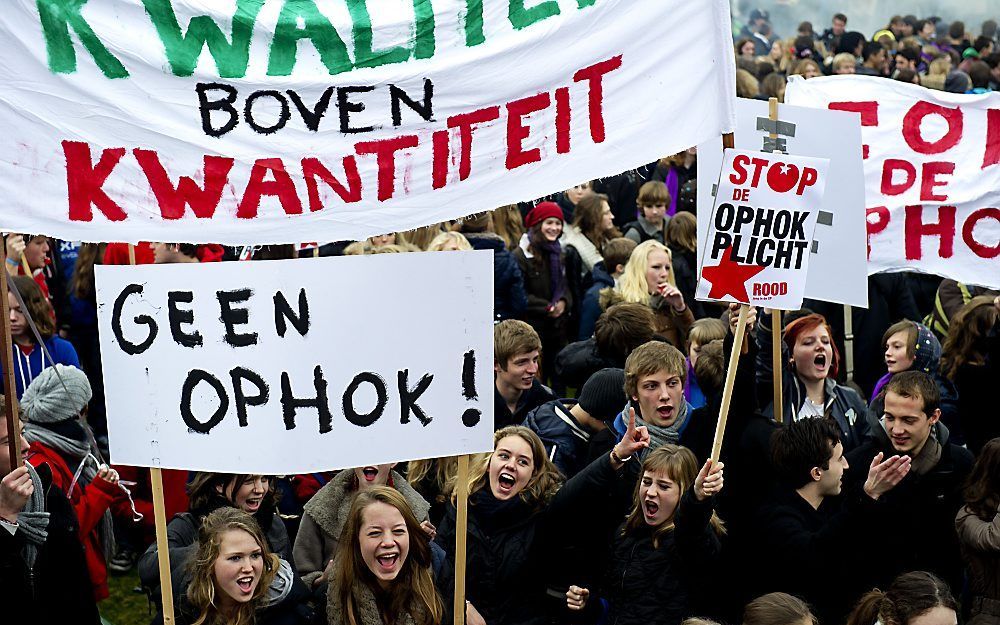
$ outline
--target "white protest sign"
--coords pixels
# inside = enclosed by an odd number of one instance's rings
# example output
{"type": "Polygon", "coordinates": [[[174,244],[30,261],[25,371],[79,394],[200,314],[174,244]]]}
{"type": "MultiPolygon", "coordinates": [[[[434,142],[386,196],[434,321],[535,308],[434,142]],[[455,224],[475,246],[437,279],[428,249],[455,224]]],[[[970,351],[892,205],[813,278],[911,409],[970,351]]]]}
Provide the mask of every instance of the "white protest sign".
{"type": "Polygon", "coordinates": [[[825,190],[828,160],[822,159],[726,149],[715,204],[709,219],[709,235],[700,242],[701,271],[696,293],[697,299],[745,303],[777,309],[792,310],[800,308],[804,294],[812,241],[819,207],[825,190]]]}
{"type": "Polygon", "coordinates": [[[848,111],[858,119],[862,127],[870,274],[886,271],[919,271],[948,277],[967,284],[1000,287],[1000,93],[969,95],[937,91],[902,82],[862,76],[839,76],[790,82],[785,99],[797,105],[848,111]]]}
{"type": "MultiPolygon", "coordinates": [[[[779,104],[778,119],[786,124],[780,129],[794,134],[779,134],[790,154],[828,159],[829,165],[826,190],[818,217],[818,224],[814,234],[815,245],[809,261],[805,297],[820,300],[864,307],[868,305],[865,216],[864,173],[859,155],[861,147],[861,128],[857,116],[837,111],[829,111],[779,104]]],[[[759,123],[768,121],[769,107],[766,101],[737,98],[738,126],[734,137],[735,148],[741,150],[761,150],[769,133],[766,128],[758,128],[759,123]]],[[[713,205],[712,189],[722,164],[722,150],[719,142],[710,141],[698,146],[698,206],[707,208],[713,205]]],[[[698,238],[703,241],[708,235],[708,219],[698,219],[698,238]]]]}
{"type": "Polygon", "coordinates": [[[645,164],[733,130],[735,74],[727,0],[229,0],[7,0],[0,15],[0,35],[5,44],[1,61],[0,148],[0,221],[7,229],[86,241],[166,241],[236,245],[351,240],[428,225],[567,189],[578,183],[645,164]]]}
{"type": "Polygon", "coordinates": [[[116,464],[237,473],[292,474],[492,450],[493,417],[492,348],[492,253],[472,251],[287,260],[97,268],[98,308],[111,452],[116,464]]]}

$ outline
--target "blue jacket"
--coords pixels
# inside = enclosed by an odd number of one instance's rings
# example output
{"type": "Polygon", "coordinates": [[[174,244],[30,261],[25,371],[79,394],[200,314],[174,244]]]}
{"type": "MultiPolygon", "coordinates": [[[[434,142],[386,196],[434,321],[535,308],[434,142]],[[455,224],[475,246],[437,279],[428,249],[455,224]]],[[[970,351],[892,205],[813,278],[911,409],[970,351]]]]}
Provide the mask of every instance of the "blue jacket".
{"type": "Polygon", "coordinates": [[[567,409],[578,402],[569,399],[550,401],[538,407],[527,415],[523,424],[537,434],[544,444],[545,449],[551,460],[567,479],[571,478],[586,466],[589,460],[588,453],[590,433],[579,424],[567,409]]]}
{"type": "Polygon", "coordinates": [[[578,340],[585,340],[592,337],[597,318],[604,312],[599,303],[599,294],[601,290],[614,286],[614,278],[606,271],[603,261],[596,264],[591,273],[593,280],[593,285],[586,292],[582,300],[580,311],[580,320],[578,340]]]}
{"type": "MultiPolygon", "coordinates": [[[[16,394],[19,400],[24,391],[34,378],[38,376],[44,368],[57,364],[71,365],[80,369],[80,362],[75,349],[71,343],[57,336],[45,340],[45,345],[52,357],[52,361],[44,355],[43,351],[39,346],[35,345],[31,352],[26,356],[19,346],[13,346],[13,357],[16,394]]],[[[0,373],[3,373],[2,364],[0,364],[0,373]]]]}
{"type": "Polygon", "coordinates": [[[527,296],[524,288],[523,277],[519,266],[513,255],[506,249],[505,242],[499,236],[489,233],[464,233],[471,246],[477,250],[492,250],[494,254],[494,320],[499,321],[518,317],[527,308],[527,296]]]}

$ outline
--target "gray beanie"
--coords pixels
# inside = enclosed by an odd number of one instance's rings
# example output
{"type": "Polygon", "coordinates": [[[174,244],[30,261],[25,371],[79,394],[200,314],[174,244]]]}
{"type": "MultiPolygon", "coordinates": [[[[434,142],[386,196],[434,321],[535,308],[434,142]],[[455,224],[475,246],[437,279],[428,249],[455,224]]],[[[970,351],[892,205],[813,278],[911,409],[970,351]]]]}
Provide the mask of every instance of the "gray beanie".
{"type": "Polygon", "coordinates": [[[85,374],[78,368],[61,364],[46,368],[29,384],[20,401],[20,406],[25,420],[32,423],[55,423],[78,418],[80,413],[92,398],[92,388],[85,374]]]}

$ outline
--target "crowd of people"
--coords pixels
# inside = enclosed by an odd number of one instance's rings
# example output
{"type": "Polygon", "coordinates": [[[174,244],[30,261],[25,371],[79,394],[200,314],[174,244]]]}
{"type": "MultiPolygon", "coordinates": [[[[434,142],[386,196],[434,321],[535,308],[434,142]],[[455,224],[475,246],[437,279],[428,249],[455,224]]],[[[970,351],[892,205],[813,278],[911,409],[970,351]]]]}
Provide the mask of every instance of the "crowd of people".
{"type": "Polygon", "coordinates": [[[753,10],[748,14],[746,22],[734,28],[737,71],[737,92],[741,97],[783,100],[787,76],[800,75],[806,79],[826,75],[855,74],[889,78],[947,92],[980,94],[1000,89],[1000,52],[997,21],[985,20],[978,32],[970,30],[962,20],[946,22],[939,16],[931,16],[921,19],[912,14],[892,16],[884,27],[869,35],[848,29],[848,15],[838,13],[832,16],[829,27],[819,33],[808,20],[800,23],[794,36],[781,37],[773,31],[767,11],[753,10]]]}
{"type": "MultiPolygon", "coordinates": [[[[1000,377],[1000,292],[925,275],[898,273],[869,276],[869,309],[849,308],[854,338],[845,336],[844,307],[810,300],[775,326],[769,311],[749,311],[746,340],[736,345],[736,307],[696,301],[696,150],[690,149],[632,171],[575,186],[549,197],[419,229],[308,249],[282,245],[239,248],[178,243],[79,244],[26,234],[6,234],[14,378],[24,431],[11,433],[0,419],[0,593],[10,622],[98,624],[110,577],[137,570],[159,622],[163,622],[150,475],[145,469],[115,465],[109,453],[93,274],[96,264],[223,262],[338,255],[489,249],[494,259],[494,452],[471,459],[464,618],[469,625],[644,623],[782,625],[940,625],[1000,623],[1000,418],[991,390],[1000,377]],[[710,459],[729,358],[738,353],[728,424],[719,460],[710,459]],[[27,462],[12,470],[9,447],[19,447],[27,462]],[[780,372],[770,360],[775,340],[782,352],[780,372]],[[777,411],[772,388],[778,380],[784,393],[777,411]]],[[[239,624],[436,625],[454,620],[458,462],[452,457],[291,476],[162,471],[175,622],[181,625],[239,624]]],[[[741,96],[781,96],[786,75],[870,74],[963,92],[989,90],[1000,79],[994,22],[973,38],[962,23],[897,16],[870,38],[849,30],[841,13],[821,35],[806,21],[792,41],[776,38],[763,11],[753,11],[735,41],[741,96]]]]}

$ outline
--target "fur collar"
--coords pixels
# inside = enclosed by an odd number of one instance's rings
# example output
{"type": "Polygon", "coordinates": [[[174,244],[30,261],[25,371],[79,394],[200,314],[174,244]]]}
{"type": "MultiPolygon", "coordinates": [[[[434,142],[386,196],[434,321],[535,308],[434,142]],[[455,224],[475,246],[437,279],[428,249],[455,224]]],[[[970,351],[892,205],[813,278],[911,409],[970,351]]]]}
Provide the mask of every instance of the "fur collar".
{"type": "MultiPolygon", "coordinates": [[[[350,490],[354,476],[353,470],[343,470],[318,491],[304,507],[304,513],[309,515],[325,533],[334,538],[339,539],[347,520],[354,494],[350,490]]],[[[402,494],[411,507],[418,521],[427,520],[430,506],[399,473],[392,471],[391,478],[396,490],[402,494]]]]}
{"type": "MultiPolygon", "coordinates": [[[[395,620],[391,623],[387,624],[383,622],[377,606],[374,594],[368,586],[362,583],[356,583],[353,591],[359,613],[355,615],[358,625],[415,625],[415,621],[410,612],[405,612],[396,616],[395,620]]],[[[339,601],[340,580],[335,578],[331,582],[327,594],[327,617],[329,625],[350,625],[339,601]]]]}

